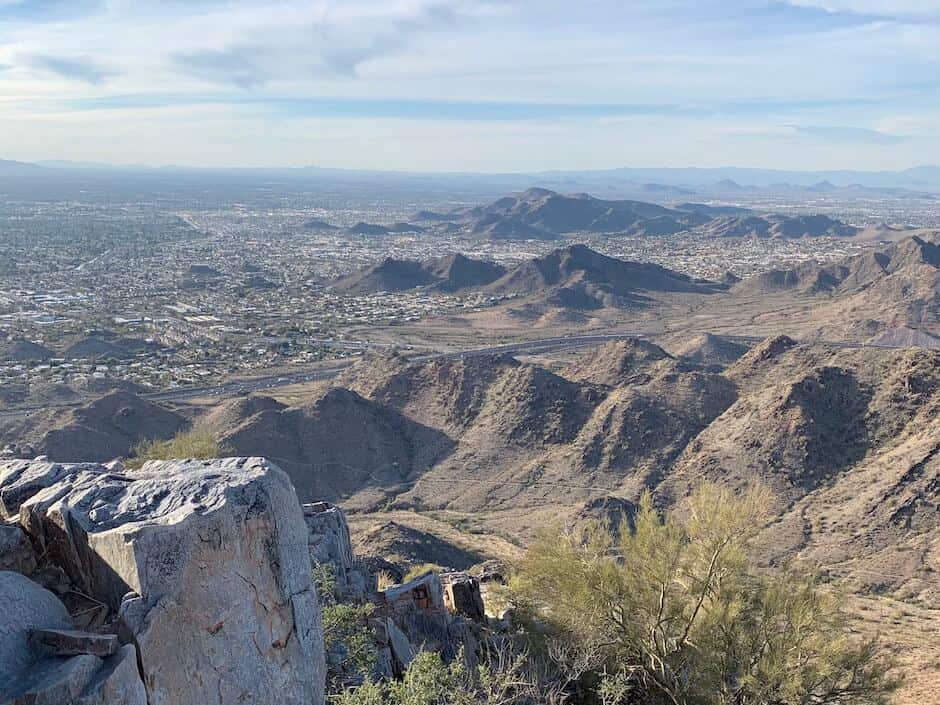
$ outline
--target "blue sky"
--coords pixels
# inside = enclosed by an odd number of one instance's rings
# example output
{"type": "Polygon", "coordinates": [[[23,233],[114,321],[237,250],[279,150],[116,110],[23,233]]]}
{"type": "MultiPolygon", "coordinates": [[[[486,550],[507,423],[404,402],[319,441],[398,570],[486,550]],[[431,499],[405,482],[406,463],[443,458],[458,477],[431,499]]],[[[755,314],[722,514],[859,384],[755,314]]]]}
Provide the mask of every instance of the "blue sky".
{"type": "Polygon", "coordinates": [[[414,170],[523,171],[631,166],[751,166],[802,169],[828,168],[893,169],[940,161],[940,0],[267,0],[0,0],[0,158],[30,160],[53,159],[217,166],[319,166],[414,170]]]}

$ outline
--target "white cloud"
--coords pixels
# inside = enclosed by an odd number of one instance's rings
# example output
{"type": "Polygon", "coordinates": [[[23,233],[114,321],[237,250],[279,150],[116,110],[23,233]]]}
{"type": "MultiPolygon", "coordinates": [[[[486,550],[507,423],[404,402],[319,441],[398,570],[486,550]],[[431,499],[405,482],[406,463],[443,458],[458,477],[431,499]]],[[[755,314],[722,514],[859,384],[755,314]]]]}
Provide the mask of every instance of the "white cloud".
{"type": "MultiPolygon", "coordinates": [[[[238,154],[248,161],[287,162],[306,154],[308,141],[334,164],[408,167],[407,154],[416,167],[492,164],[493,168],[529,168],[529,162],[562,167],[640,158],[730,162],[760,157],[794,158],[781,144],[795,132],[785,125],[835,125],[907,135],[886,122],[901,113],[912,123],[931,119],[940,103],[938,25],[927,18],[940,9],[940,0],[791,0],[790,7],[765,0],[588,0],[575,4],[561,0],[184,0],[56,0],[86,10],[39,21],[0,21],[0,94],[9,102],[0,150],[31,145],[45,157],[104,159],[75,150],[137,151],[121,161],[149,161],[149,155],[175,162],[216,161],[238,154]],[[657,119],[641,116],[501,122],[476,106],[465,119],[381,120],[367,114],[316,123],[317,134],[308,131],[315,117],[286,119],[272,109],[279,100],[333,97],[475,103],[674,105],[676,114],[657,119]],[[118,110],[82,114],[95,101],[118,96],[153,97],[154,107],[134,109],[132,125],[120,123],[118,110]],[[841,13],[905,14],[903,20],[835,17],[794,9],[798,4],[841,13]],[[272,104],[264,118],[246,99],[272,104]],[[112,142],[95,121],[114,126],[112,142]],[[39,123],[22,117],[30,112],[44,115],[39,123]],[[60,142],[42,139],[47,135],[69,135],[60,142]],[[402,140],[406,150],[382,140],[402,140]]],[[[806,158],[886,159],[875,144],[855,155],[815,144],[806,158]]],[[[0,15],[14,4],[0,0],[0,15]]]]}
{"type": "Polygon", "coordinates": [[[940,15],[940,0],[788,0],[791,5],[805,7],[815,7],[831,12],[845,12],[863,14],[871,14],[889,16],[927,16],[940,15]]]}

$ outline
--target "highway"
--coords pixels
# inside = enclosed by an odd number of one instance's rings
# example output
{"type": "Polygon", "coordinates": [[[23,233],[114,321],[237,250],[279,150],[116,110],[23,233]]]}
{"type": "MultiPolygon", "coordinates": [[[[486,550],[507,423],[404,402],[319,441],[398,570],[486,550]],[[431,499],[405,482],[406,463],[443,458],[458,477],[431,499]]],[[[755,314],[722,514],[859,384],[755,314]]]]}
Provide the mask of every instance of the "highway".
{"type": "MultiPolygon", "coordinates": [[[[306,369],[288,373],[235,381],[213,386],[178,388],[142,394],[142,398],[155,402],[183,401],[200,397],[213,396],[224,398],[236,397],[286,386],[330,379],[335,377],[355,363],[359,358],[353,358],[322,367],[306,369]]],[[[464,357],[505,354],[510,355],[544,353],[570,348],[588,347],[613,341],[644,337],[640,334],[601,334],[581,336],[557,337],[444,353],[428,353],[408,358],[412,361],[419,362],[435,359],[458,359],[464,357]]],[[[78,407],[88,402],[83,401],[32,406],[0,411],[0,419],[18,418],[48,409],[78,407]]],[[[360,349],[386,346],[360,343],[360,349]]]]}
{"type": "MultiPolygon", "coordinates": [[[[358,361],[354,358],[325,367],[228,383],[217,386],[169,390],[141,395],[150,401],[175,401],[204,396],[234,396],[302,383],[332,379],[358,361]]],[[[505,354],[509,355],[543,353],[572,348],[593,346],[617,340],[640,338],[641,334],[606,334],[586,336],[558,337],[443,353],[428,353],[408,358],[414,362],[422,362],[434,359],[457,359],[467,357],[505,354]]]]}
{"type": "MultiPolygon", "coordinates": [[[[358,358],[340,361],[320,368],[308,368],[294,372],[231,382],[213,386],[178,388],[142,394],[142,398],[155,402],[184,401],[188,399],[210,396],[222,398],[236,397],[286,386],[334,378],[354,364],[358,358]]],[[[451,352],[427,353],[408,358],[416,363],[433,359],[452,359],[488,355],[501,355],[542,354],[567,349],[595,346],[614,341],[645,338],[643,333],[614,333],[576,336],[561,336],[451,352]]],[[[49,408],[66,408],[80,406],[88,402],[71,402],[67,403],[40,405],[0,411],[0,419],[23,417],[49,408]]],[[[849,348],[872,347],[888,347],[845,342],[813,341],[818,344],[849,348]]],[[[760,342],[761,337],[720,335],[725,340],[748,343],[760,342]]],[[[357,343],[357,348],[388,347],[383,344],[357,343]]]]}

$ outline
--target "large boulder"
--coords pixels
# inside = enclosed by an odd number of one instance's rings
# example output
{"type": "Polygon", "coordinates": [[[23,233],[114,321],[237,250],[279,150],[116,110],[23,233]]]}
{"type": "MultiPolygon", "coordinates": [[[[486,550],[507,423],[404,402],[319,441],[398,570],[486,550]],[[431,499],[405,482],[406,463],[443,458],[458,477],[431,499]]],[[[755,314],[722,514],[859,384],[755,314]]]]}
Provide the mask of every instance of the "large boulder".
{"type": "Polygon", "coordinates": [[[39,658],[29,644],[30,630],[43,628],[56,629],[67,629],[71,627],[71,620],[65,607],[55,595],[22,575],[12,572],[0,572],[0,691],[6,690],[5,685],[22,676],[39,658]]]}
{"type": "Polygon", "coordinates": [[[14,512],[45,559],[62,568],[77,588],[105,604],[117,615],[122,641],[135,643],[150,705],[224,705],[258,701],[274,705],[321,705],[324,697],[324,660],[319,608],[311,577],[306,528],[301,508],[287,475],[261,458],[234,458],[221,460],[148,462],[138,473],[126,474],[95,465],[60,465],[32,462],[0,463],[0,512],[8,516],[14,512]]]}

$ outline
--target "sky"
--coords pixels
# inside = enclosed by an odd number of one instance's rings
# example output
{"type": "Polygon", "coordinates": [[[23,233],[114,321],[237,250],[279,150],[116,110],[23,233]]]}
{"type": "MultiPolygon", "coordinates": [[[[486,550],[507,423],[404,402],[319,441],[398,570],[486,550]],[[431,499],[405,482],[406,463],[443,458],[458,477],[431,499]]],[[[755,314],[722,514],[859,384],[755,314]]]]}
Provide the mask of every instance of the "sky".
{"type": "Polygon", "coordinates": [[[735,166],[792,169],[898,169],[940,162],[940,0],[110,0],[0,0],[0,159],[93,161],[123,164],[210,166],[314,166],[389,170],[506,172],[652,166],[735,166]]]}

